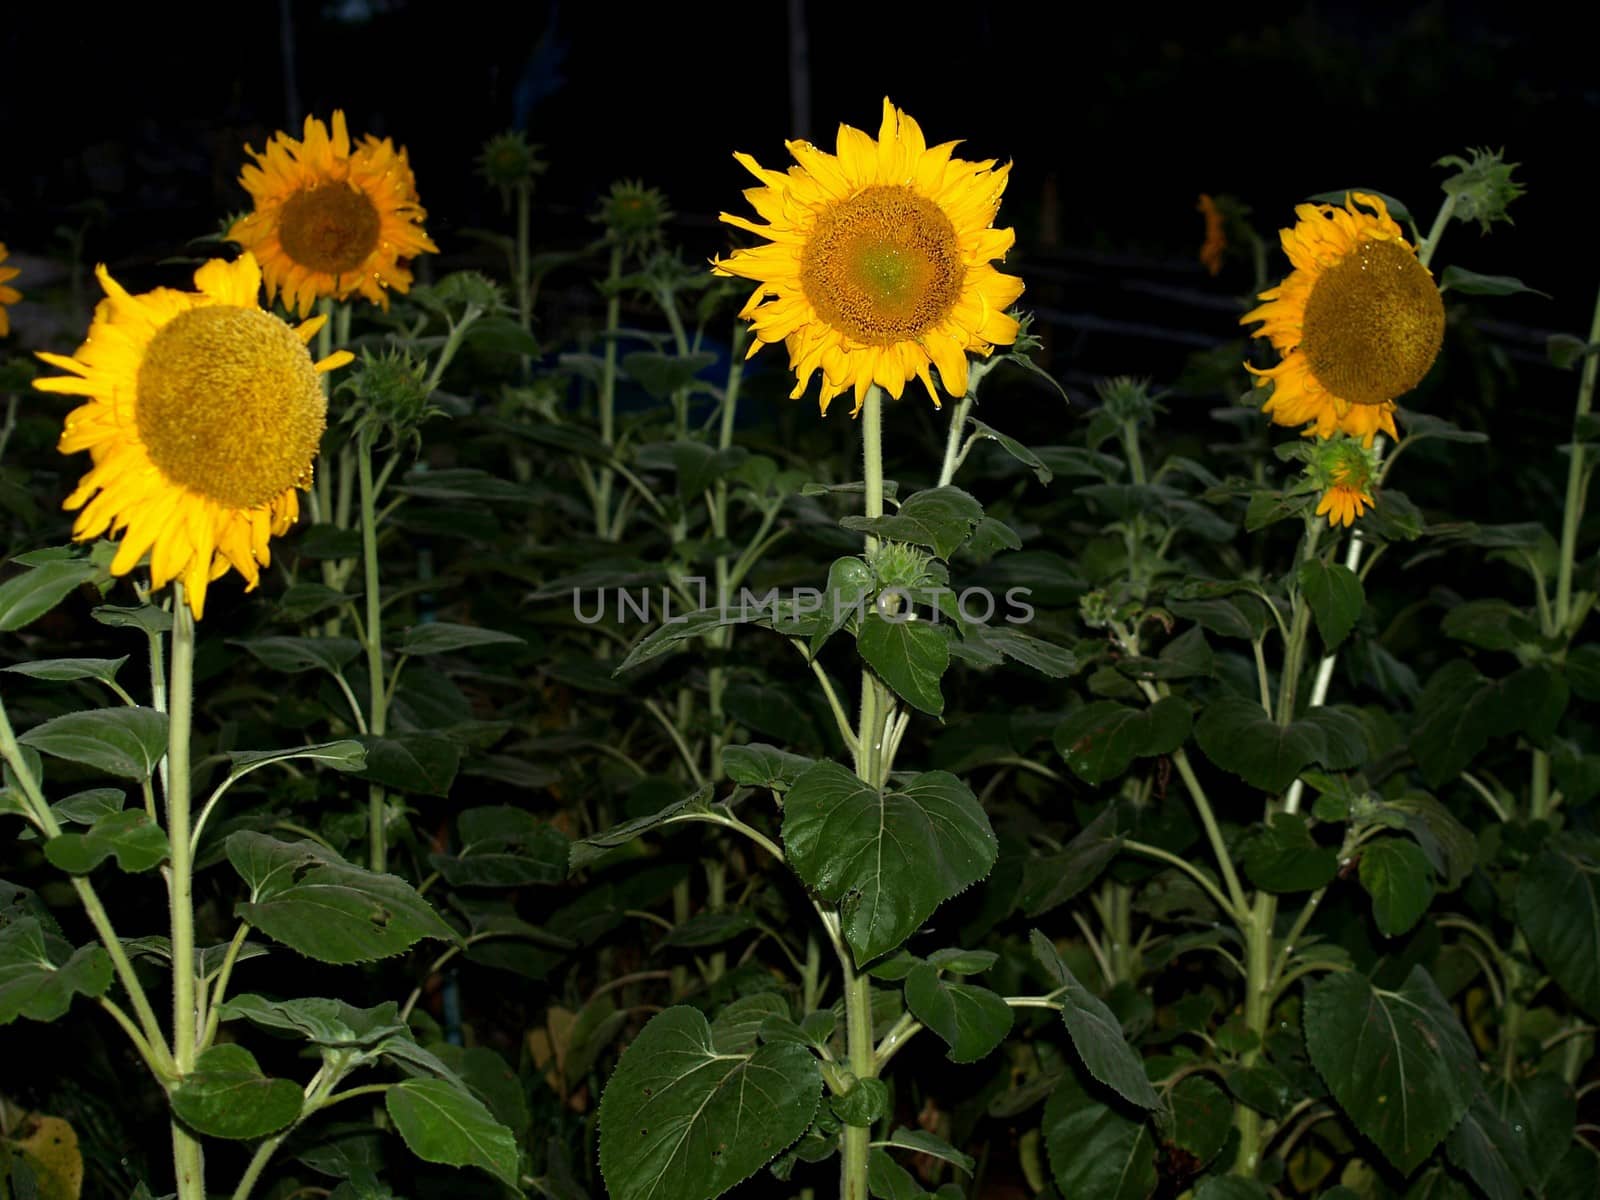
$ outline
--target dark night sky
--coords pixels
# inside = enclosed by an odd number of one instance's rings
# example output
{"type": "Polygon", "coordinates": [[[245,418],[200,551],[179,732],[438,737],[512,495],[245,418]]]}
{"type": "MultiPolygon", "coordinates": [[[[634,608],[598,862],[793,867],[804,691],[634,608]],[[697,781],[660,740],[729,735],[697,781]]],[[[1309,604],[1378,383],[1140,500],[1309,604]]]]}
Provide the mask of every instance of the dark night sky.
{"type": "MultiPolygon", "coordinates": [[[[1433,159],[1472,144],[1504,145],[1529,186],[1514,228],[1483,242],[1459,227],[1445,256],[1479,271],[1518,273],[1556,298],[1517,317],[1552,328],[1576,328],[1586,319],[1596,273],[1591,194],[1575,186],[1600,122],[1592,31],[1546,21],[1537,6],[1497,3],[1378,4],[938,6],[807,0],[814,139],[829,145],[839,119],[874,130],[885,93],[916,116],[933,141],[965,136],[968,156],[1014,158],[1017,167],[1002,218],[1017,225],[1021,251],[1038,242],[1043,181],[1053,175],[1061,202],[1055,218],[1064,247],[1191,261],[1201,228],[1192,208],[1198,191],[1231,191],[1252,205],[1262,226],[1292,221],[1292,204],[1310,193],[1347,186],[1378,186],[1429,214],[1437,196],[1433,159]]],[[[532,139],[546,144],[553,166],[539,197],[547,229],[571,228],[611,178],[631,175],[664,188],[685,220],[679,235],[692,255],[710,255],[727,244],[711,220],[718,208],[738,208],[748,179],[728,155],[738,148],[781,166],[790,123],[785,2],[630,5],[531,2],[513,6],[434,0],[291,0],[296,86],[302,108],[321,115],[342,104],[354,130],[391,134],[410,148],[433,233],[447,253],[465,248],[455,229],[500,223],[498,205],[471,173],[483,137],[512,123],[521,97],[532,139]]],[[[246,138],[258,145],[288,117],[278,3],[240,5],[12,5],[0,27],[0,237],[16,250],[52,253],[51,232],[77,200],[96,194],[110,206],[113,222],[90,233],[91,258],[160,258],[245,203],[235,179],[246,138]]]]}

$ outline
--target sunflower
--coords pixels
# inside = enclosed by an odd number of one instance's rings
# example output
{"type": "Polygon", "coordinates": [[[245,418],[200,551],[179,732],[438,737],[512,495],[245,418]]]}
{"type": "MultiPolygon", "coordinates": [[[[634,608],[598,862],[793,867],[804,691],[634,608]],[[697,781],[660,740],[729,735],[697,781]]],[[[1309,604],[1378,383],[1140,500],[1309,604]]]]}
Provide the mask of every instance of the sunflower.
{"type": "Polygon", "coordinates": [[[1274,392],[1263,408],[1276,424],[1307,427],[1305,433],[1325,438],[1340,430],[1370,445],[1377,431],[1396,437],[1394,400],[1420,383],[1437,356],[1443,337],[1444,309],[1438,288],[1378,195],[1352,193],[1343,206],[1325,204],[1297,206],[1298,224],[1281,232],[1281,243],[1295,269],[1281,284],[1260,294],[1264,302],[1240,320],[1261,325],[1255,336],[1267,338],[1283,356],[1278,365],[1264,370],[1250,369],[1262,387],[1270,379],[1274,392]]]}
{"type": "MultiPolygon", "coordinates": [[[[18,268],[0,265],[0,335],[5,337],[10,331],[10,321],[7,306],[17,304],[23,295],[15,289],[7,285],[8,281],[16,277],[20,272],[18,268]]],[[[8,251],[5,243],[0,243],[0,264],[3,264],[8,256],[8,251]]]]}
{"type": "Polygon", "coordinates": [[[413,275],[399,260],[438,250],[421,226],[427,214],[418,202],[415,181],[405,150],[369,134],[352,149],[343,111],[334,111],[331,131],[317,118],[307,117],[302,141],[279,131],[261,152],[244,147],[257,163],[243,168],[239,181],[254,199],[255,211],[234,221],[227,235],[258,257],[265,275],[269,302],[281,291],[286,305],[306,317],[316,297],[346,298],[356,292],[387,309],[387,288],[408,292],[413,275]]]}
{"type": "Polygon", "coordinates": [[[1357,519],[1364,515],[1364,508],[1374,508],[1374,500],[1365,487],[1346,480],[1341,480],[1332,484],[1324,493],[1316,510],[1318,516],[1327,515],[1330,526],[1342,524],[1348,528],[1357,519]]]}
{"type": "Polygon", "coordinates": [[[1311,464],[1311,476],[1324,490],[1315,515],[1328,517],[1330,526],[1343,525],[1347,527],[1376,505],[1370,491],[1379,471],[1377,453],[1368,449],[1354,438],[1337,436],[1319,443],[1311,464]]]}
{"type": "Polygon", "coordinates": [[[297,488],[310,488],[314,458],[326,423],[326,401],[317,375],[351,361],[346,350],[314,363],[305,345],[327,318],[320,316],[294,327],[259,306],[262,271],[248,252],[235,262],[209,261],[194,274],[197,293],[164,288],[132,296],[101,265],[96,272],[107,297],[98,304],[87,338],[73,356],[39,353],[42,360],[71,374],[34,380],[39,390],[89,397],[67,416],[58,447],[62,453],[90,452],[92,466],[62,507],[80,511],[72,531],[77,540],[123,534],[110,571],[125,575],[149,552],[153,587],[179,579],[195,618],[202,617],[207,585],[233,567],[253,590],[270,559],[269,538],[286,533],[298,517],[297,488]]]}
{"type": "Polygon", "coordinates": [[[786,144],[797,163],[785,173],[763,168],[748,154],[734,157],[764,185],[743,193],[766,224],[725,213],[721,220],[770,240],[713,262],[714,274],[752,279],[759,284],[740,314],[753,325],[752,354],[763,345],[785,341],[798,380],[791,396],[802,396],[814,372],[822,371],[820,407],[825,414],[833,396],[853,387],[856,413],[874,382],[899,399],[908,380],[919,377],[936,406],[940,404],[928,368],[937,365],[945,392],[959,399],[968,389],[968,351],[984,356],[1016,339],[1019,323],[1005,312],[1024,290],[1022,280],[998,272],[989,261],[1004,256],[1014,242],[1014,230],[992,228],[1010,167],[952,158],[956,141],[929,148],[917,123],[885,99],[878,138],[841,124],[834,155],[801,140],[786,144]]]}

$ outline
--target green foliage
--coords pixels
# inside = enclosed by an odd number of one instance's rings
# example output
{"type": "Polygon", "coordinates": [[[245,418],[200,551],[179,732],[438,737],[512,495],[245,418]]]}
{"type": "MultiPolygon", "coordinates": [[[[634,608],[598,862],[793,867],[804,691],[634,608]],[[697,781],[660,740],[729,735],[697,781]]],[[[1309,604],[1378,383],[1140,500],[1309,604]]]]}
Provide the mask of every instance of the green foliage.
{"type": "Polygon", "coordinates": [[[986,816],[969,789],[947,771],[919,774],[901,789],[874,789],[837,764],[821,761],[796,778],[784,802],[783,839],[793,869],[823,898],[841,905],[843,935],[860,964],[896,948],[942,904],[986,876],[996,860],[999,846],[986,816]]]}
{"type": "Polygon", "coordinates": [[[600,1165],[611,1195],[621,1200],[709,1200],[750,1176],[796,1141],[809,1125],[820,1100],[822,1081],[815,1057],[801,1045],[767,1044],[749,1053],[719,1054],[703,1015],[681,1005],[654,1016],[624,1054],[605,1091],[600,1110],[600,1165]]]}
{"type": "Polygon", "coordinates": [[[1338,973],[1321,980],[1308,991],[1305,1012],[1306,1044],[1313,1062],[1345,1113],[1399,1171],[1410,1174],[1460,1121],[1479,1090],[1476,1055],[1464,1030],[1427,972],[1417,966],[1398,990],[1382,990],[1356,973],[1338,973]]]}

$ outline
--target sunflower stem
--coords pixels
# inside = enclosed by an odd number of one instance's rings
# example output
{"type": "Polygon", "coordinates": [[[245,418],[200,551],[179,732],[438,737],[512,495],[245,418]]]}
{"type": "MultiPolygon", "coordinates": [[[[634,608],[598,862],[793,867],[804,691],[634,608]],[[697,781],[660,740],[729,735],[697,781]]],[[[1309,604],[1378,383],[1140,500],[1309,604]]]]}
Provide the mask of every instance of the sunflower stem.
{"type": "MultiPolygon", "coordinates": [[[[617,337],[620,325],[620,283],[623,261],[623,246],[619,241],[612,246],[607,279],[608,293],[599,404],[602,442],[609,450],[615,444],[615,394],[618,352],[617,337]]],[[[596,532],[603,540],[611,537],[609,516],[614,473],[609,466],[601,468],[596,503],[596,532]]]]}
{"type": "MultiPolygon", "coordinates": [[[[517,301],[519,320],[524,333],[531,335],[532,321],[532,287],[530,278],[531,226],[531,185],[525,181],[516,186],[516,240],[515,244],[517,301]]],[[[531,361],[528,355],[522,355],[521,360],[522,378],[527,382],[531,361]]]]}
{"type": "MultiPolygon", "coordinates": [[[[1600,354],[1591,351],[1584,359],[1575,413],[1564,507],[1554,615],[1555,629],[1549,632],[1568,640],[1577,632],[1571,627],[1573,620],[1572,584],[1576,555],[1577,537],[1583,514],[1590,477],[1584,466],[1584,447],[1576,425],[1591,412],[1600,368],[1600,354]]],[[[1597,297],[1587,343],[1590,347],[1600,342],[1600,296],[1597,297]]]]}
{"type": "MultiPolygon", "coordinates": [[[[167,819],[173,1013],[173,1052],[175,1068],[180,1079],[194,1071],[198,1049],[194,914],[192,887],[190,740],[193,708],[194,623],[181,582],[175,583],[170,661],[168,748],[167,819]]],[[[178,1200],[205,1200],[203,1156],[199,1141],[174,1116],[171,1127],[178,1200]]]]}
{"type": "MultiPolygon", "coordinates": [[[[851,1070],[859,1081],[877,1076],[876,1048],[873,1036],[870,977],[856,974],[852,952],[842,932],[834,938],[843,980],[848,1054],[851,1070]]],[[[857,776],[871,787],[881,787],[883,779],[883,734],[892,710],[883,686],[869,668],[862,668],[861,703],[855,758],[857,776]]],[[[882,393],[877,385],[870,386],[862,408],[864,515],[869,519],[883,516],[882,415],[882,393]]],[[[846,1124],[842,1133],[841,1180],[841,1200],[866,1200],[870,1128],[846,1124]]],[[[869,533],[866,537],[866,554],[871,558],[878,548],[878,539],[869,533]]]]}
{"type": "Polygon", "coordinates": [[[973,403],[970,387],[969,393],[958,402],[952,416],[937,487],[945,487],[951,483],[963,457],[960,453],[961,440],[964,433],[973,403]]]}
{"type": "MultiPolygon", "coordinates": [[[[332,481],[326,471],[316,471],[313,495],[313,514],[316,522],[323,523],[331,521],[333,512],[332,481]]],[[[324,361],[332,352],[333,345],[332,298],[324,297],[317,301],[317,312],[324,320],[316,335],[316,362],[324,361]]],[[[318,373],[318,380],[325,397],[331,396],[331,381],[327,373],[318,373]]],[[[325,563],[323,569],[325,577],[335,564],[325,563]]]]}
{"type": "Polygon", "coordinates": [[[1453,194],[1447,193],[1435,217],[1433,224],[1418,250],[1418,260],[1424,267],[1428,267],[1456,207],[1457,197],[1453,194]]]}
{"type": "MultiPolygon", "coordinates": [[[[372,464],[373,433],[364,432],[358,436],[356,456],[360,495],[360,513],[363,551],[366,616],[363,630],[369,678],[368,732],[375,737],[382,737],[386,731],[387,699],[383,669],[382,620],[376,524],[376,490],[373,483],[372,464]]],[[[369,861],[373,873],[385,873],[387,864],[386,803],[383,788],[373,783],[369,788],[368,811],[369,837],[369,861]]]]}

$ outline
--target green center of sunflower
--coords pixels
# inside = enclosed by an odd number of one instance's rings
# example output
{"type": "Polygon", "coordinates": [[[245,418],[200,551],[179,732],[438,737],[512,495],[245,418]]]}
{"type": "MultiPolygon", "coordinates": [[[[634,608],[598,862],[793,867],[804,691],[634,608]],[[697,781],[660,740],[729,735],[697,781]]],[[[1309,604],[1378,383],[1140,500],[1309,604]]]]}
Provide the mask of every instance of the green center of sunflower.
{"type": "Polygon", "coordinates": [[[334,181],[297,191],[284,203],[279,220],[279,238],[284,251],[294,261],[313,270],[337,276],[350,274],[362,265],[379,243],[380,219],[377,208],[365,193],[351,185],[334,181]]]}
{"type": "Polygon", "coordinates": [[[883,346],[920,337],[946,316],[960,296],[964,275],[955,228],[937,204],[902,185],[873,186],[853,197],[833,204],[821,215],[801,254],[801,280],[805,295],[821,319],[860,343],[883,346]]]}
{"type": "Polygon", "coordinates": [[[193,309],[178,315],[157,332],[145,350],[137,375],[136,425],[151,461],[171,480],[230,508],[246,509],[265,504],[292,487],[309,488],[315,458],[326,421],[326,402],[309,352],[285,322],[259,309],[218,305],[193,309]]]}
{"type": "Polygon", "coordinates": [[[1444,324],[1443,300],[1429,273],[1409,249],[1393,241],[1372,240],[1363,243],[1316,278],[1306,303],[1300,348],[1318,382],[1336,397],[1355,404],[1374,405],[1390,401],[1416,387],[1433,364],[1442,343],[1444,324]]]}

